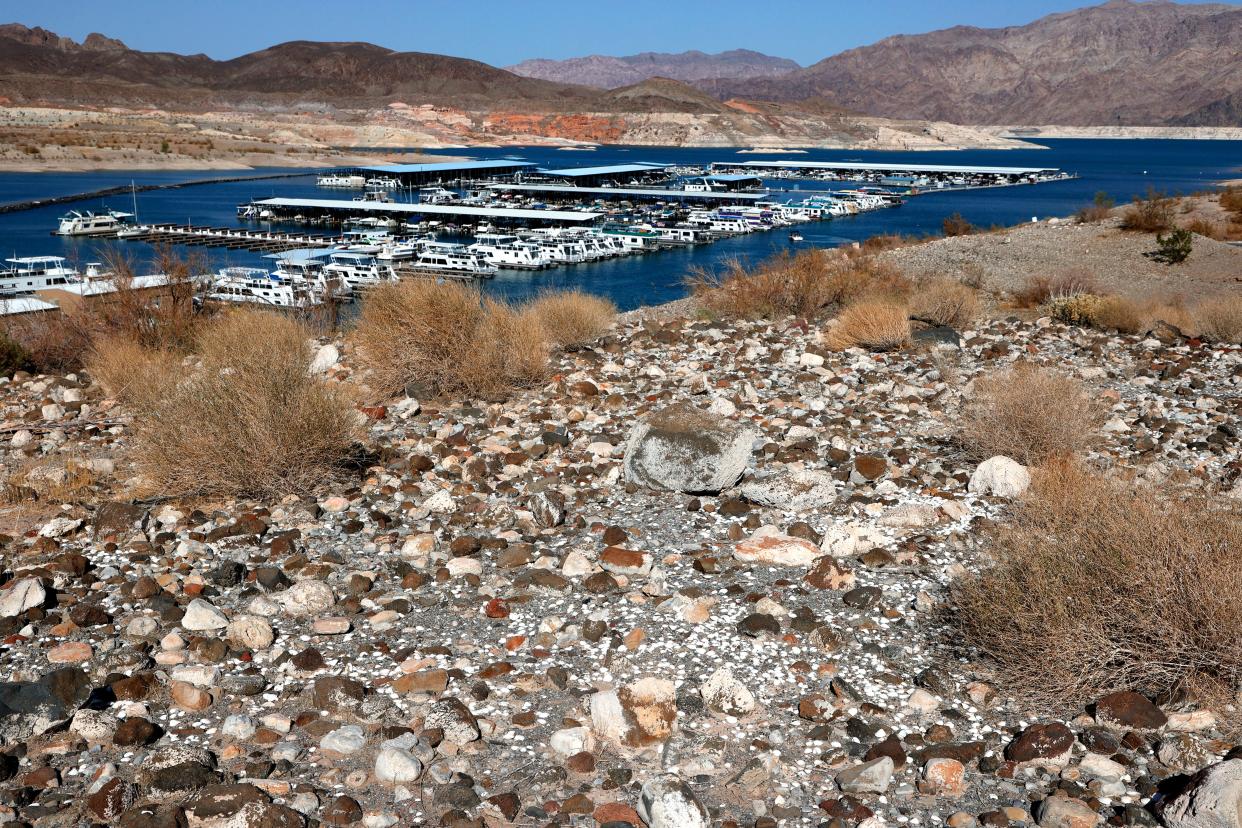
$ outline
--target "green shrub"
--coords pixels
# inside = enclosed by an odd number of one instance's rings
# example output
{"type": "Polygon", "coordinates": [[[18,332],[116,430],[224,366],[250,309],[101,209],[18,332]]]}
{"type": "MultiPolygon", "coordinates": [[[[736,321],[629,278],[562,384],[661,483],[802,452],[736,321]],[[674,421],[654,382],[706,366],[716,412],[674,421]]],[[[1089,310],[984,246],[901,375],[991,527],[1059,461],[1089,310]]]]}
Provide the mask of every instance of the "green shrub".
{"type": "Polygon", "coordinates": [[[1161,234],[1157,236],[1158,249],[1151,254],[1151,258],[1171,265],[1181,263],[1187,260],[1191,253],[1193,244],[1193,234],[1188,230],[1179,228],[1174,230],[1166,235],[1161,234]]]}

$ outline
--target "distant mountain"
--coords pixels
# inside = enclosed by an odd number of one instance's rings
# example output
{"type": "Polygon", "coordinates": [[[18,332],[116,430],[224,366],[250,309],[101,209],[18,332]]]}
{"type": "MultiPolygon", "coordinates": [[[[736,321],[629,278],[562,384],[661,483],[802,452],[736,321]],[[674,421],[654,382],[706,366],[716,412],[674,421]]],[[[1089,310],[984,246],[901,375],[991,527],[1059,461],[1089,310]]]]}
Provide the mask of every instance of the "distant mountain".
{"type": "Polygon", "coordinates": [[[853,110],[891,118],[920,118],[966,124],[1010,124],[1238,126],[1242,89],[1242,5],[1114,1],[1102,5],[1049,16],[1024,26],[988,29],[961,26],[920,35],[890,37],[875,44],[838,54],[806,68],[776,78],[707,80],[696,83],[722,99],[733,97],[792,101],[820,96],[853,110]]]}
{"type": "Polygon", "coordinates": [[[81,44],[41,29],[12,24],[0,26],[0,95],[16,103],[44,101],[117,105],[192,106],[197,107],[246,104],[318,102],[363,107],[400,100],[461,106],[485,106],[501,102],[511,108],[588,105],[600,94],[595,90],[522,77],[477,61],[432,54],[395,51],[367,43],[289,42],[226,61],[216,61],[206,56],[137,51],[101,35],[91,35],[81,44]]]}
{"type": "Polygon", "coordinates": [[[596,55],[562,60],[536,59],[526,61],[506,68],[519,75],[562,83],[580,84],[605,89],[633,85],[654,77],[661,77],[689,82],[715,78],[727,78],[738,80],[775,77],[801,68],[793,60],[770,56],[750,50],[739,49],[712,54],[694,50],[674,54],[649,52],[622,57],[596,55]]]}

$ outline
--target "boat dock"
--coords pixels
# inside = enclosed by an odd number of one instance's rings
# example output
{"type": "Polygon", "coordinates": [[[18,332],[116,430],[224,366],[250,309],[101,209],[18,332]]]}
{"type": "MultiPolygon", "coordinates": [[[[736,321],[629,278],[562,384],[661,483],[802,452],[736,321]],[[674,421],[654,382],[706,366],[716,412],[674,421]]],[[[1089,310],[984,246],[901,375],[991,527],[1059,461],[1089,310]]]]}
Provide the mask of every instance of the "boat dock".
{"type": "Polygon", "coordinates": [[[518,184],[489,184],[488,189],[497,192],[543,194],[566,198],[584,198],[589,197],[599,200],[662,201],[695,202],[733,205],[750,204],[768,197],[766,193],[726,192],[694,192],[664,188],[579,187],[561,184],[522,183],[518,184]]]}
{"type": "Polygon", "coordinates": [[[396,220],[446,220],[466,224],[497,221],[509,225],[542,227],[547,226],[586,226],[601,218],[603,214],[595,211],[529,209],[443,204],[416,204],[324,199],[282,198],[270,198],[252,202],[255,207],[269,211],[277,218],[284,220],[297,216],[328,219],[339,223],[359,215],[396,220]]]}
{"type": "Polygon", "coordinates": [[[339,244],[343,241],[338,237],[311,234],[219,227],[196,227],[191,225],[157,224],[136,228],[139,232],[122,236],[123,240],[161,244],[214,247],[265,253],[276,253],[302,248],[326,248],[339,244]]]}
{"type": "Polygon", "coordinates": [[[771,161],[725,161],[711,162],[710,169],[740,173],[761,173],[770,177],[860,182],[925,189],[973,188],[1041,183],[1077,177],[1058,168],[1024,168],[1020,167],[917,164],[902,162],[823,162],[796,160],[771,161]]]}

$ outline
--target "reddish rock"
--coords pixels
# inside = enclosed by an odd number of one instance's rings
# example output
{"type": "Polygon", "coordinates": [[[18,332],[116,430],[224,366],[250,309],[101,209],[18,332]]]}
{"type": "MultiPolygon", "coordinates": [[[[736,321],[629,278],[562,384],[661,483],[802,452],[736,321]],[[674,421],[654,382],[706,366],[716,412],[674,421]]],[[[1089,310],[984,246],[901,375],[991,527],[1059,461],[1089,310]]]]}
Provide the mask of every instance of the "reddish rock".
{"type": "Polygon", "coordinates": [[[1047,724],[1040,724],[1027,727],[1010,742],[1005,751],[1006,758],[1016,762],[1024,762],[1059,758],[1068,753],[1075,741],[1074,733],[1064,724],[1057,722],[1047,724]]]}
{"type": "Polygon", "coordinates": [[[805,577],[805,581],[811,586],[819,589],[842,590],[851,588],[855,582],[854,572],[830,556],[822,556],[816,560],[814,565],[805,577]]]}
{"type": "Polygon", "coordinates": [[[1157,730],[1163,727],[1168,721],[1167,717],[1158,707],[1145,697],[1135,692],[1123,691],[1107,695],[1099,699],[1095,705],[1095,717],[1098,723],[1120,729],[1149,730],[1157,730]]]}

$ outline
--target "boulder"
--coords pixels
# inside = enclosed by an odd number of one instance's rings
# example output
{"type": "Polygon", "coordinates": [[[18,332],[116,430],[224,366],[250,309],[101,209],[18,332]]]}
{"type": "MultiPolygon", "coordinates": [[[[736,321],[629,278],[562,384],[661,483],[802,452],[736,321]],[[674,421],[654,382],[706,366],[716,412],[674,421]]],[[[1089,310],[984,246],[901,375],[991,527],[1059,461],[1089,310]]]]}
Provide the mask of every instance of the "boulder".
{"type": "Polygon", "coordinates": [[[841,790],[846,793],[882,793],[886,791],[892,779],[895,767],[892,758],[884,755],[879,758],[846,768],[837,774],[836,781],[841,790]]]}
{"type": "Polygon", "coordinates": [[[1239,828],[1242,824],[1242,758],[1236,758],[1209,766],[1193,776],[1183,791],[1164,808],[1163,819],[1168,828],[1239,828]]]}
{"type": "Polygon", "coordinates": [[[747,481],[741,488],[741,494],[748,501],[784,511],[802,512],[827,508],[836,501],[838,484],[830,474],[821,471],[801,469],[792,469],[772,475],[762,480],[747,481]]]}
{"type": "Polygon", "coordinates": [[[705,681],[700,690],[704,703],[713,710],[728,715],[745,716],[755,709],[755,699],[749,689],[736,678],[728,667],[722,665],[705,681]]]}
{"type": "Polygon", "coordinates": [[[18,581],[0,594],[0,617],[15,617],[21,615],[30,609],[41,606],[47,598],[47,592],[38,578],[26,578],[18,581]]]}
{"type": "Polygon", "coordinates": [[[816,545],[804,539],[784,534],[772,526],[762,526],[751,537],[738,543],[734,548],[734,557],[741,562],[793,567],[803,567],[811,565],[822,554],[816,545]]]}
{"type": "Polygon", "coordinates": [[[1005,498],[1012,498],[1020,496],[1029,488],[1031,481],[1030,474],[1026,467],[1008,457],[998,455],[986,460],[977,467],[970,479],[968,486],[969,492],[981,495],[992,495],[1005,498]]]}
{"type": "Polygon", "coordinates": [[[741,477],[749,464],[753,442],[757,433],[753,425],[725,420],[685,403],[678,403],[648,415],[633,427],[625,445],[623,465],[627,481],[649,488],[683,492],[715,494],[734,485],[741,477]]]}
{"type": "Polygon", "coordinates": [[[1084,802],[1063,796],[1049,796],[1041,802],[1038,815],[1038,825],[1042,828],[1091,828],[1101,821],[1099,814],[1084,802]]]}
{"type": "Polygon", "coordinates": [[[620,689],[599,691],[590,697],[591,726],[597,736],[625,747],[641,747],[665,741],[672,733],[676,716],[675,688],[672,682],[664,679],[646,678],[620,689]]]}
{"type": "Polygon", "coordinates": [[[1121,691],[1106,695],[1098,700],[1095,705],[1095,718],[1099,724],[1124,730],[1128,729],[1144,731],[1158,730],[1166,724],[1168,720],[1165,714],[1153,703],[1143,695],[1130,691],[1121,691]]]}

